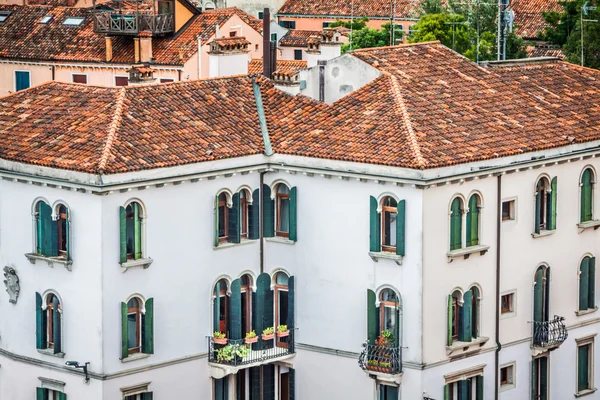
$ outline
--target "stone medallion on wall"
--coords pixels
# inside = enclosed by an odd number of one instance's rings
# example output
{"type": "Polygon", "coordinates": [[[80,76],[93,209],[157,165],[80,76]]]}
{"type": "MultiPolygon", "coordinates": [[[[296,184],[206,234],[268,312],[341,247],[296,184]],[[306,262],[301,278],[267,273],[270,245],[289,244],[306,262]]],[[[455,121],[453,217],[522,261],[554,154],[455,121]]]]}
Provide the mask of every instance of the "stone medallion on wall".
{"type": "Polygon", "coordinates": [[[4,269],[4,276],[5,278],[4,283],[6,287],[6,291],[9,295],[9,302],[16,305],[20,290],[19,279],[14,268],[5,265],[4,269]]]}

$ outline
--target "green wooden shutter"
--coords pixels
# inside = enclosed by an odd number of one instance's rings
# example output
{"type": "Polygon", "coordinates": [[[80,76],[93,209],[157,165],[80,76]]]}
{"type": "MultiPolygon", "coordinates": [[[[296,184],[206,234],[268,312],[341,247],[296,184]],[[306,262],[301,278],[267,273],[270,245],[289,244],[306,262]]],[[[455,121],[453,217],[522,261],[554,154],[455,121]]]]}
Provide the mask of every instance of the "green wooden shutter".
{"type": "Polygon", "coordinates": [[[474,400],[484,400],[484,379],[483,375],[479,375],[475,377],[476,381],[476,399],[474,400]]]}
{"type": "MultiPolygon", "coordinates": [[[[51,215],[52,211],[50,206],[43,202],[40,202],[41,237],[42,240],[41,245],[41,254],[45,256],[51,256],[52,252],[52,227],[53,229],[52,219],[51,215]]],[[[56,234],[57,237],[57,231],[56,234]]]]}
{"type": "MultiPolygon", "coordinates": [[[[257,299],[256,292],[252,292],[251,297],[251,330],[255,330],[256,333],[259,337],[262,333],[262,331],[260,331],[256,328],[257,326],[257,299]]],[[[252,345],[252,350],[259,350],[259,346],[258,342],[253,344],[252,345]]]]}
{"type": "MultiPolygon", "coordinates": [[[[288,282],[288,316],[287,323],[288,329],[293,330],[295,326],[295,276],[290,276],[288,282]]],[[[294,351],[293,347],[290,349],[290,353],[294,351]]],[[[288,346],[292,346],[291,342],[288,346]]]]}
{"type": "Polygon", "coordinates": [[[126,359],[128,356],[128,335],[127,320],[127,316],[128,308],[126,302],[121,302],[121,320],[122,326],[121,355],[121,359],[126,359]]]}
{"type": "Polygon", "coordinates": [[[397,299],[396,301],[396,305],[395,312],[396,322],[394,328],[394,333],[393,331],[395,342],[393,347],[397,347],[400,348],[401,346],[400,333],[400,327],[401,323],[400,316],[400,310],[399,305],[397,299]]]}
{"type": "Polygon", "coordinates": [[[589,263],[589,270],[588,285],[589,283],[588,292],[588,308],[595,308],[595,279],[596,281],[595,274],[595,257],[591,257],[589,263]]]}
{"type": "Polygon", "coordinates": [[[579,310],[588,310],[588,302],[589,280],[589,257],[585,257],[581,262],[580,266],[579,283],[579,310]]]}
{"type": "Polygon", "coordinates": [[[538,395],[537,390],[537,375],[536,366],[537,360],[535,359],[530,362],[531,370],[531,398],[532,400],[536,400],[538,395]]]}
{"type": "Polygon", "coordinates": [[[241,212],[240,197],[239,193],[235,193],[232,198],[232,206],[229,210],[228,227],[225,228],[228,230],[228,241],[232,243],[240,243],[240,224],[241,212]]]}
{"type": "Polygon", "coordinates": [[[581,182],[582,184],[581,188],[580,211],[580,218],[581,222],[591,221],[593,216],[592,215],[592,194],[591,173],[589,169],[586,169],[583,174],[581,182]]]}
{"type": "Polygon", "coordinates": [[[65,393],[59,392],[58,395],[58,399],[61,400],[67,400],[67,395],[65,393]]]}
{"type": "Polygon", "coordinates": [[[225,398],[224,388],[226,385],[226,380],[229,378],[227,377],[223,378],[214,380],[214,400],[227,400],[226,396],[225,398]]]}
{"type": "Polygon", "coordinates": [[[552,192],[549,201],[549,208],[548,206],[549,214],[550,230],[556,230],[556,223],[557,201],[557,177],[553,177],[551,184],[551,188],[552,192]]]}
{"type": "Polygon", "coordinates": [[[53,349],[54,354],[62,353],[61,332],[61,313],[57,310],[59,310],[59,303],[58,299],[55,295],[52,302],[53,308],[53,333],[54,351],[53,349]]]}
{"type": "Polygon", "coordinates": [[[49,251],[50,252],[45,255],[52,257],[54,257],[58,256],[58,221],[56,220],[51,220],[50,223],[51,227],[50,232],[50,237],[51,243],[49,251]]]}
{"type": "Polygon", "coordinates": [[[465,292],[463,299],[462,313],[462,317],[460,322],[459,333],[459,340],[465,342],[470,342],[472,339],[472,325],[471,327],[472,319],[472,293],[469,289],[469,291],[465,292]]]}
{"type": "Polygon", "coordinates": [[[215,288],[215,296],[213,304],[213,328],[214,332],[219,332],[220,330],[220,281],[216,283],[215,288]]]}
{"type": "Polygon", "coordinates": [[[249,239],[254,240],[259,239],[260,235],[260,193],[259,189],[255,189],[252,194],[252,205],[248,205],[248,220],[248,231],[249,239]]]}
{"type": "Polygon", "coordinates": [[[290,203],[289,214],[290,212],[289,219],[290,223],[289,230],[289,239],[293,241],[297,241],[297,189],[295,186],[290,189],[290,203]]]}
{"type": "Polygon", "coordinates": [[[238,340],[242,339],[242,333],[241,314],[242,310],[241,291],[241,279],[235,279],[231,284],[231,294],[229,302],[229,338],[234,340],[238,340]]]}
{"type": "Polygon", "coordinates": [[[468,382],[465,378],[465,380],[461,380],[457,382],[458,388],[458,400],[468,400],[469,392],[469,387],[468,382]]]}
{"type": "Polygon", "coordinates": [[[381,236],[380,227],[380,215],[377,211],[377,201],[374,196],[370,196],[370,252],[381,252],[380,241],[381,236]]]}
{"type": "Polygon", "coordinates": [[[451,389],[452,389],[450,384],[446,384],[444,387],[444,400],[450,400],[451,396],[451,389]]]}
{"type": "Polygon", "coordinates": [[[289,400],[295,400],[295,369],[293,368],[289,368],[289,400]]]}
{"type": "Polygon", "coordinates": [[[270,287],[270,277],[267,273],[263,273],[258,276],[257,281],[256,302],[255,328],[257,335],[260,336],[265,328],[272,326],[272,322],[265,321],[265,297],[266,297],[270,287]]]}
{"type": "Polygon", "coordinates": [[[47,345],[46,340],[46,314],[42,308],[43,302],[42,298],[40,294],[36,292],[36,349],[46,349],[47,345]]]}
{"type": "Polygon", "coordinates": [[[263,400],[275,400],[275,368],[274,364],[268,364],[263,366],[263,400]]]}
{"type": "Polygon", "coordinates": [[[578,368],[577,372],[578,380],[578,392],[589,388],[589,349],[589,345],[578,346],[578,368]]]}
{"type": "MultiPolygon", "coordinates": [[[[250,400],[260,400],[261,392],[261,379],[260,377],[261,367],[251,367],[249,370],[249,380],[250,380],[249,384],[250,400]]],[[[257,330],[257,334],[259,334],[258,332],[257,330]]]]}
{"type": "Polygon", "coordinates": [[[541,191],[542,181],[540,180],[537,185],[537,190],[535,198],[535,233],[539,234],[541,230],[541,208],[542,196],[541,191]]]}
{"type": "Polygon", "coordinates": [[[39,202],[36,207],[37,212],[36,221],[36,253],[38,254],[42,254],[43,238],[43,227],[41,210],[41,206],[42,202],[39,202]]]}
{"type": "Polygon", "coordinates": [[[543,289],[544,291],[543,284],[543,269],[539,268],[536,272],[535,276],[534,297],[534,322],[543,322],[543,289]]]}
{"type": "Polygon", "coordinates": [[[48,400],[48,393],[46,389],[42,388],[36,388],[36,400],[48,400]]]}
{"type": "Polygon", "coordinates": [[[70,235],[71,237],[70,228],[70,213],[68,208],[66,208],[66,220],[65,225],[66,229],[66,258],[67,260],[71,260],[70,244],[70,235]]]}
{"type": "Polygon", "coordinates": [[[461,201],[459,198],[455,198],[452,203],[451,208],[451,216],[450,220],[451,224],[450,235],[451,233],[450,242],[450,250],[454,250],[462,248],[462,230],[461,205],[461,201]]]}
{"type": "MultiPolygon", "coordinates": [[[[264,293],[264,304],[263,327],[269,327],[274,326],[275,330],[278,328],[274,325],[274,291],[270,289],[270,285],[267,285],[267,289],[264,293]]],[[[270,340],[263,343],[264,348],[272,348],[274,344],[274,340],[270,340]]]]}
{"type": "Polygon", "coordinates": [[[126,233],[127,229],[126,224],[126,212],[125,208],[121,206],[119,209],[120,233],[120,263],[125,263],[127,260],[127,240],[126,233]]]}
{"type": "Polygon", "coordinates": [[[466,245],[467,247],[479,245],[479,210],[477,202],[477,196],[473,194],[469,200],[469,212],[467,213],[466,228],[466,245]]]}
{"type": "Polygon", "coordinates": [[[214,224],[215,222],[214,231],[214,247],[218,247],[219,243],[219,201],[218,196],[215,196],[214,207],[214,224]]]}
{"type": "Polygon", "coordinates": [[[448,295],[447,322],[447,346],[451,346],[453,341],[452,333],[453,323],[453,299],[452,295],[448,295]]]}
{"type": "Polygon", "coordinates": [[[142,336],[142,352],[146,354],[154,354],[154,336],[153,325],[154,327],[153,319],[154,321],[153,312],[153,298],[148,298],[145,303],[145,313],[142,320],[143,324],[142,336]]]}
{"type": "Polygon", "coordinates": [[[479,311],[480,313],[479,304],[479,291],[475,291],[472,287],[471,291],[472,297],[471,320],[471,332],[472,338],[477,338],[479,335],[478,327],[479,325],[479,311]]]}
{"type": "Polygon", "coordinates": [[[396,232],[396,254],[401,256],[405,256],[405,200],[401,200],[397,206],[396,232]]]}
{"type": "Polygon", "coordinates": [[[134,259],[139,259],[142,257],[141,238],[141,223],[140,214],[141,212],[139,204],[136,202],[133,203],[134,217],[134,259]]]}
{"type": "Polygon", "coordinates": [[[153,398],[153,393],[151,392],[146,392],[141,394],[141,400],[152,400],[153,398]]]}
{"type": "Polygon", "coordinates": [[[545,285],[546,294],[544,308],[545,306],[544,313],[544,321],[548,321],[549,319],[549,308],[550,310],[549,304],[551,292],[550,293],[550,289],[551,277],[550,279],[551,268],[547,267],[549,268],[546,268],[545,285]]]}
{"type": "Polygon", "coordinates": [[[540,396],[540,400],[548,400],[548,358],[543,356],[540,360],[540,396]]]}
{"type": "Polygon", "coordinates": [[[264,237],[274,237],[274,201],[271,197],[271,190],[269,186],[265,184],[263,184],[263,222],[263,233],[264,237]]]}
{"type": "Polygon", "coordinates": [[[377,338],[377,323],[378,315],[376,305],[376,295],[374,291],[367,289],[367,336],[369,344],[374,345],[377,338]]]}

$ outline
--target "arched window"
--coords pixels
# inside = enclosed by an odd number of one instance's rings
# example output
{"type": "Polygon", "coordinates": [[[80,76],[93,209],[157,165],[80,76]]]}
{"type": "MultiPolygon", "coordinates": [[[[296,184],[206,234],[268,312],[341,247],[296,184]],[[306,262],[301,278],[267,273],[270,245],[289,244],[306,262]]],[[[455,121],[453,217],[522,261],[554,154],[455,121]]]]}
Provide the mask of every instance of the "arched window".
{"type": "Polygon", "coordinates": [[[150,298],[145,300],[137,295],[133,295],[125,302],[121,302],[122,331],[121,354],[121,359],[125,359],[134,354],[153,354],[154,344],[153,319],[154,299],[150,298]]]}
{"type": "Polygon", "coordinates": [[[223,242],[227,241],[228,237],[229,215],[229,209],[227,205],[227,197],[226,193],[220,193],[217,199],[218,207],[218,229],[218,241],[223,242]]]}
{"type": "Polygon", "coordinates": [[[140,353],[142,344],[141,342],[142,318],[142,303],[140,299],[136,297],[132,297],[127,303],[127,342],[128,354],[140,353]]]}
{"type": "Polygon", "coordinates": [[[448,336],[447,345],[450,346],[456,341],[463,342],[471,342],[473,338],[477,338],[479,334],[480,308],[480,293],[478,287],[474,286],[463,294],[459,290],[455,290],[448,298],[448,336]]]}
{"type": "Polygon", "coordinates": [[[379,336],[383,335],[385,330],[393,335],[393,343],[390,347],[400,347],[400,302],[399,297],[394,290],[388,288],[382,290],[379,295],[380,307],[379,336]]]}
{"type": "Polygon", "coordinates": [[[554,177],[551,183],[547,177],[541,177],[536,184],[535,203],[535,232],[539,234],[543,231],[550,231],[556,229],[556,207],[557,195],[556,191],[557,187],[557,178],[554,177]]]}
{"type": "Polygon", "coordinates": [[[550,268],[544,265],[536,269],[534,285],[534,322],[540,323],[541,322],[547,322],[549,319],[549,300],[550,278],[550,268]]]}
{"type": "Polygon", "coordinates": [[[40,350],[47,350],[54,354],[62,353],[62,306],[59,298],[54,292],[47,292],[43,297],[38,293],[36,293],[36,347],[40,350]]]}
{"type": "Polygon", "coordinates": [[[469,198],[468,205],[469,210],[466,217],[466,247],[475,246],[480,245],[480,216],[481,200],[478,194],[474,194],[469,198]]]}
{"type": "Polygon", "coordinates": [[[462,248],[462,212],[464,208],[462,199],[460,197],[456,197],[451,203],[450,224],[450,250],[454,250],[462,248]]]}
{"type": "MultiPolygon", "coordinates": [[[[288,320],[289,304],[289,278],[287,274],[283,272],[277,272],[274,278],[275,285],[274,286],[275,314],[275,329],[281,325],[290,325],[288,320]]],[[[279,347],[283,347],[287,346],[287,338],[277,338],[277,344],[279,347]]]]}
{"type": "Polygon", "coordinates": [[[247,190],[242,190],[239,192],[240,202],[240,237],[248,239],[249,225],[249,218],[248,220],[249,215],[248,210],[249,204],[252,200],[251,195],[247,190]]]}
{"type": "Polygon", "coordinates": [[[596,306],[595,297],[595,257],[586,256],[580,263],[579,274],[579,311],[593,310],[596,306]]]}
{"type": "Polygon", "coordinates": [[[35,205],[36,229],[36,254],[48,257],[60,257],[70,261],[69,240],[69,212],[67,207],[61,203],[55,208],[56,213],[53,220],[52,209],[45,201],[40,201],[35,205]]]}
{"type": "Polygon", "coordinates": [[[248,274],[246,274],[241,277],[241,314],[242,336],[243,338],[248,332],[252,331],[252,317],[251,313],[252,307],[252,277],[248,274]]]}
{"type": "Polygon", "coordinates": [[[587,222],[593,220],[593,186],[595,182],[595,178],[593,170],[590,168],[586,168],[583,173],[581,177],[581,183],[580,216],[580,222],[587,222]]]}
{"type": "Polygon", "coordinates": [[[57,219],[57,226],[58,248],[58,252],[59,256],[67,257],[68,248],[68,213],[67,209],[65,205],[60,204],[58,208],[57,219]]]}
{"type": "Polygon", "coordinates": [[[396,250],[396,241],[397,237],[396,233],[397,223],[397,201],[389,195],[383,198],[382,204],[381,221],[382,230],[381,234],[382,242],[382,251],[395,252],[396,250]]]}
{"type": "Polygon", "coordinates": [[[449,303],[450,310],[449,315],[449,345],[451,345],[453,341],[459,340],[459,335],[462,310],[461,302],[462,294],[458,291],[456,291],[450,296],[449,303]]]}
{"type": "Polygon", "coordinates": [[[276,236],[289,237],[290,227],[290,191],[288,187],[284,184],[278,184],[276,188],[276,236]]]}
{"type": "Polygon", "coordinates": [[[480,310],[481,312],[480,304],[480,300],[481,296],[479,288],[477,286],[473,286],[470,290],[471,296],[471,337],[474,339],[479,337],[480,317],[480,310]]]}
{"type": "Polygon", "coordinates": [[[145,257],[144,240],[143,234],[144,230],[144,210],[142,205],[136,201],[132,201],[124,207],[120,207],[120,264],[126,263],[129,260],[137,260],[145,257]]]}
{"type": "Polygon", "coordinates": [[[228,324],[229,320],[229,310],[228,281],[225,279],[220,279],[216,284],[213,291],[213,331],[224,333],[229,337],[229,328],[228,324]]]}

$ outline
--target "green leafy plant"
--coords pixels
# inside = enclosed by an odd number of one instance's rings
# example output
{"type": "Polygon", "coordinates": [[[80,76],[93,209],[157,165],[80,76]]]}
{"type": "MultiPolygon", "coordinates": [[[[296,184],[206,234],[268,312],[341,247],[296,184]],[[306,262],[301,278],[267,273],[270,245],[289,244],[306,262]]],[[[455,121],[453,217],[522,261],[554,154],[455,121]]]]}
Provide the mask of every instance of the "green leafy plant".
{"type": "Polygon", "coordinates": [[[218,339],[222,339],[226,338],[226,334],[224,333],[220,333],[222,332],[215,331],[213,335],[214,338],[218,339]]]}
{"type": "Polygon", "coordinates": [[[380,336],[376,339],[376,345],[382,347],[390,347],[394,345],[394,336],[392,332],[387,330],[383,330],[385,331],[382,331],[380,336]]]}
{"type": "Polygon", "coordinates": [[[390,368],[391,366],[392,365],[388,362],[381,362],[379,365],[380,367],[385,368],[390,368]]]}
{"type": "Polygon", "coordinates": [[[274,334],[274,327],[268,327],[263,330],[263,334],[265,335],[269,335],[274,334]]]}
{"type": "Polygon", "coordinates": [[[242,359],[248,356],[250,352],[249,348],[243,345],[239,344],[230,344],[217,351],[217,361],[224,361],[229,362],[233,360],[236,356],[242,359]]]}
{"type": "Polygon", "coordinates": [[[375,367],[379,365],[378,361],[376,360],[368,360],[367,365],[370,366],[375,367]]]}
{"type": "Polygon", "coordinates": [[[278,332],[282,333],[288,331],[287,325],[279,325],[277,328],[278,332]]]}
{"type": "Polygon", "coordinates": [[[246,339],[251,339],[256,337],[257,336],[255,331],[253,330],[247,333],[246,334],[246,339]]]}

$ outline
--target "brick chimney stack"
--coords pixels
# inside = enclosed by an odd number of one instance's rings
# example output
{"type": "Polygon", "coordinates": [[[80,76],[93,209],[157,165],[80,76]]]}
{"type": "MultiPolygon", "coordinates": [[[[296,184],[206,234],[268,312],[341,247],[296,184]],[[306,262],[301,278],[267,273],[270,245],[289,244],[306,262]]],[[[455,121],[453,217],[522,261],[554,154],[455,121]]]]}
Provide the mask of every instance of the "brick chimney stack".
{"type": "Polygon", "coordinates": [[[152,31],[144,31],[140,33],[140,62],[145,63],[149,63],[152,59],[152,31]]]}
{"type": "Polygon", "coordinates": [[[113,55],[113,46],[112,37],[108,36],[105,37],[106,51],[106,61],[108,62],[112,61],[113,55]]]}

